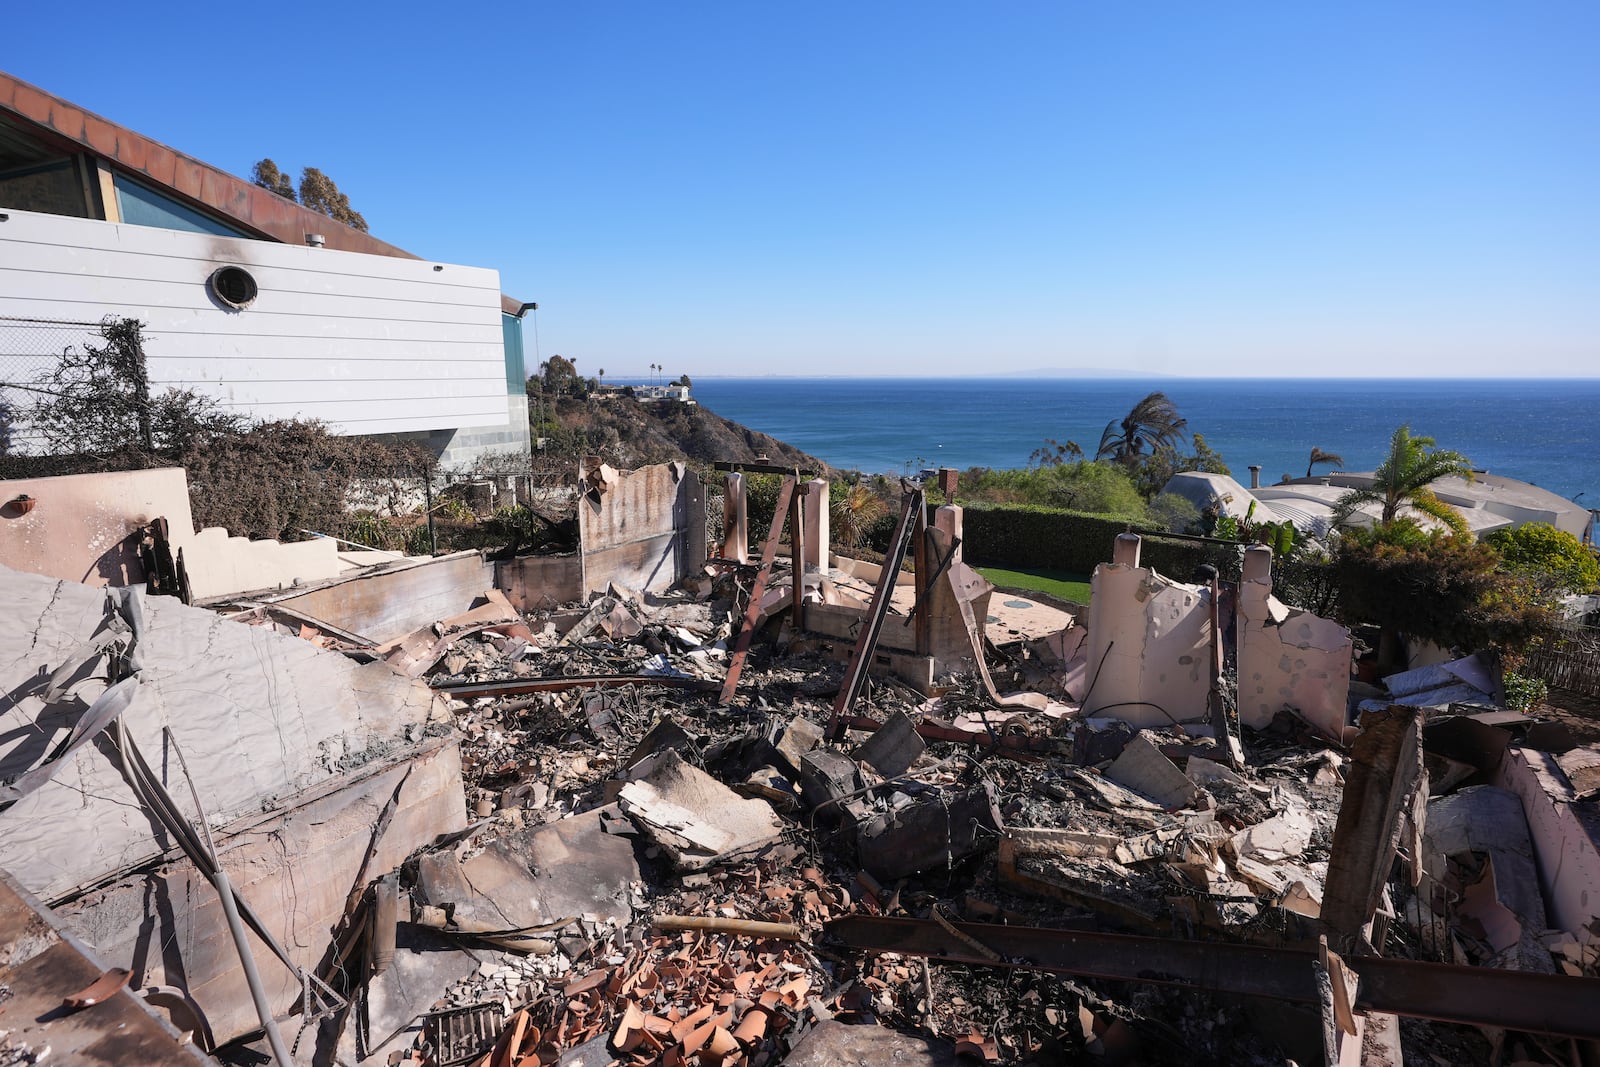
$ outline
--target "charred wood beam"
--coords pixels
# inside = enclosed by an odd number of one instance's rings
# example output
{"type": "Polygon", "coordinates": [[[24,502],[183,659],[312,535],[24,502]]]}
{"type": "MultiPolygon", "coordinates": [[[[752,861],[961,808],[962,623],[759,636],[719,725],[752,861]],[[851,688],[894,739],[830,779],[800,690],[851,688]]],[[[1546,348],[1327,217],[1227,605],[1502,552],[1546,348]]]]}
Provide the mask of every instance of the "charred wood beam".
{"type": "Polygon", "coordinates": [[[581,675],[444,685],[434,686],[435,691],[458,700],[469,700],[481,697],[502,697],[545,692],[558,692],[585,688],[602,689],[634,685],[705,691],[714,691],[721,685],[716,681],[690,677],[647,675],[581,675]]]}
{"type": "Polygon", "coordinates": [[[720,471],[793,476],[801,475],[808,476],[816,476],[820,471],[808,468],[767,463],[718,461],[713,463],[713,468],[720,471]]]}
{"type": "MultiPolygon", "coordinates": [[[[1308,1004],[1320,1004],[1315,974],[1318,952],[1219,942],[1205,942],[1075,931],[953,922],[959,937],[931,920],[850,916],[827,924],[827,933],[860,950],[929,957],[979,966],[1003,966],[1094,978],[1165,984],[1215,993],[1256,996],[1308,1004]],[[998,962],[977,952],[967,939],[1003,957],[998,962]]],[[[1356,1010],[1589,1039],[1600,1038],[1600,979],[1365,956],[1342,960],[1359,977],[1356,1010]]]]}
{"type": "Polygon", "coordinates": [[[1426,780],[1423,765],[1421,714],[1414,708],[1393,705],[1385,711],[1366,713],[1351,751],[1351,761],[1332,840],[1321,915],[1335,949],[1348,955],[1366,939],[1366,928],[1375,914],[1418,789],[1426,797],[1426,780]]]}
{"type": "MultiPolygon", "coordinates": [[[[726,677],[717,702],[725,705],[732,700],[749,651],[761,606],[761,600],[772,572],[778,546],[791,499],[797,488],[797,478],[791,471],[781,484],[768,536],[763,545],[761,561],[748,601],[726,677]]],[[[801,560],[795,559],[794,564],[798,567],[804,566],[801,560]]]]}
{"type": "Polygon", "coordinates": [[[904,495],[900,514],[889,551],[886,555],[865,623],[859,635],[833,707],[827,736],[836,741],[843,733],[842,717],[848,715],[864,683],[890,604],[895,584],[906,554],[911,535],[916,525],[913,520],[919,512],[925,512],[925,495],[921,486],[916,486],[904,495]]]}

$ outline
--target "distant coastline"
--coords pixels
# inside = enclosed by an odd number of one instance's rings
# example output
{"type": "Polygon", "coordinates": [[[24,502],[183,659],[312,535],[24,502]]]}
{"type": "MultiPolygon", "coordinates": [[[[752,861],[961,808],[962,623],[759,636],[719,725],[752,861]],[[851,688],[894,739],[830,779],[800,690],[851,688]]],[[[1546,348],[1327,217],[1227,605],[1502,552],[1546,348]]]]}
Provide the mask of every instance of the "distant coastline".
{"type": "Polygon", "coordinates": [[[1394,428],[1403,423],[1467,455],[1478,467],[1543,486],[1581,504],[1600,506],[1600,379],[1213,379],[1166,377],[1116,378],[806,378],[694,376],[696,399],[719,414],[778,438],[840,467],[877,473],[931,466],[1018,468],[1045,439],[1074,440],[1091,455],[1107,422],[1119,417],[1147,392],[1159,389],[1170,395],[1190,424],[1226,460],[1241,483],[1248,484],[1248,465],[1260,464],[1262,481],[1277,482],[1282,475],[1303,476],[1312,446],[1340,454],[1351,471],[1375,467],[1394,428]]]}

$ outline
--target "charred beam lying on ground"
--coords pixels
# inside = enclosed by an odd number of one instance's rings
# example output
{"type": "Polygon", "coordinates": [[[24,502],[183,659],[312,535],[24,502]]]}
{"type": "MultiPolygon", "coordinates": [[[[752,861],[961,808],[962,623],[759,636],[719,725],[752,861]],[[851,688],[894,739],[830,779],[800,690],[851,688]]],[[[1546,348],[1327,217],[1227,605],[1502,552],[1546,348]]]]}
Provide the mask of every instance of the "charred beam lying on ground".
{"type": "Polygon", "coordinates": [[[544,692],[554,692],[588,688],[599,689],[636,685],[715,692],[720,686],[719,682],[699,678],[667,675],[577,675],[542,678],[521,678],[503,681],[442,685],[434,687],[436,691],[457,700],[470,700],[482,697],[496,698],[544,692]]]}
{"type": "MultiPolygon", "coordinates": [[[[1077,931],[953,922],[956,933],[931,920],[850,916],[827,924],[827,933],[860,950],[928,957],[974,965],[1021,968],[1086,977],[1180,986],[1208,992],[1265,997],[1308,1004],[1319,1004],[1315,951],[1077,931]],[[1000,956],[998,961],[980,954],[973,943],[1000,956]]],[[[1366,956],[1344,959],[1344,965],[1359,976],[1356,1009],[1470,1025],[1483,1025],[1586,1039],[1600,1039],[1600,979],[1366,956]]]]}

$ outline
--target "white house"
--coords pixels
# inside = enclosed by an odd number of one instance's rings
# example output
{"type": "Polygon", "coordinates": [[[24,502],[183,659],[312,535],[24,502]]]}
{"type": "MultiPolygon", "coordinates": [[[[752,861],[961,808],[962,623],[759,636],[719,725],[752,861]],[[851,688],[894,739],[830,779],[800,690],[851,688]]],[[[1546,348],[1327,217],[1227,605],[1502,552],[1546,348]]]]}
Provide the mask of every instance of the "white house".
{"type": "Polygon", "coordinates": [[[0,72],[0,383],[27,383],[65,347],[95,340],[95,326],[108,315],[142,320],[151,387],[189,387],[252,419],[312,417],[345,434],[395,435],[422,440],[449,466],[488,452],[529,451],[529,437],[520,316],[528,306],[502,295],[496,270],[427,261],[139,135],[0,72]]]}

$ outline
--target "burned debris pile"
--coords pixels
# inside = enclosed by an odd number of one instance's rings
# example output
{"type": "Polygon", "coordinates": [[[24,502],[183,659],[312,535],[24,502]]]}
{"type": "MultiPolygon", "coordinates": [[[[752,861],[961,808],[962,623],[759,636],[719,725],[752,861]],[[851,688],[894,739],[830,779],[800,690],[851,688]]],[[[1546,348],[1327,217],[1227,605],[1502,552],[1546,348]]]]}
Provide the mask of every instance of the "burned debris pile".
{"type": "Polygon", "coordinates": [[[260,1053],[307,1063],[523,1064],[1144,1063],[1570,1062],[1595,1050],[1600,887],[1594,754],[1551,725],[1496,706],[1492,666],[1464,660],[1352,692],[1349,632],[1272,597],[1270,552],[1250,549],[1237,588],[1175,582],[1139,564],[1138,538],[1119,538],[1084,617],[994,592],[961,558],[960,508],[930,508],[909,486],[892,553],[881,568],[828,554],[825,495],[790,476],[759,555],[750,555],[739,473],[726,479],[726,542],[709,555],[683,529],[704,502],[681,469],[620,472],[593,464],[579,490],[578,596],[533,595],[526,572],[455,556],[337,588],[202,611],[155,598],[106,612],[100,591],[5,571],[19,609],[4,634],[9,715],[45,740],[7,749],[4,865],[104,962],[134,976],[124,991],[209,1052],[241,1063],[260,1053]],[[170,824],[154,832],[128,747],[50,744],[50,732],[92,741],[86,708],[135,675],[135,700],[103,716],[143,748],[170,824]],[[229,938],[229,906],[262,926],[251,938],[229,938]],[[175,844],[216,834],[197,860],[175,844]],[[92,824],[89,848],[61,835],[92,824]]]}

